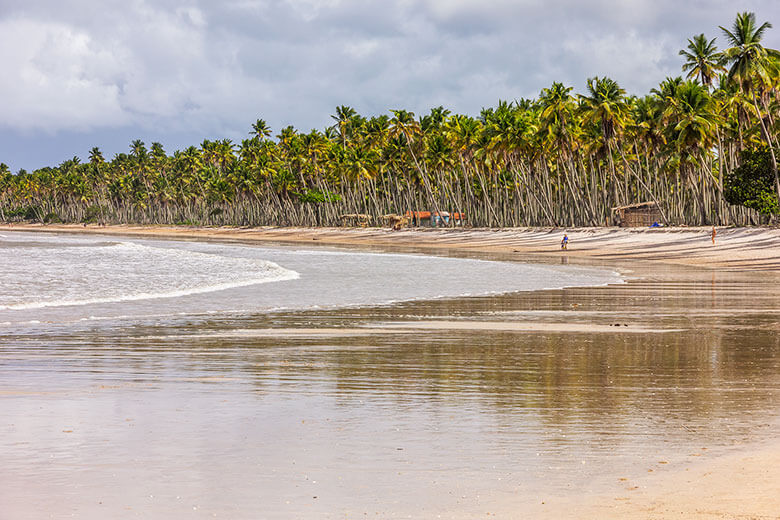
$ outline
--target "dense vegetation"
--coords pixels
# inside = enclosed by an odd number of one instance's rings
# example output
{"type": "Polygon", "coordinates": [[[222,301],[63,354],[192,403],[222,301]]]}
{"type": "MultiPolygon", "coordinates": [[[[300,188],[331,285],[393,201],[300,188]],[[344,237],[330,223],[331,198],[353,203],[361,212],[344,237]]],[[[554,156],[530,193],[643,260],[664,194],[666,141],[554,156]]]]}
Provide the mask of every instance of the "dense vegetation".
{"type": "Polygon", "coordinates": [[[613,223],[613,207],[644,201],[658,201],[667,224],[748,224],[774,212],[780,195],[776,153],[780,99],[780,53],[760,44],[769,23],[757,24],[754,13],[740,13],[730,29],[720,28],[729,46],[723,51],[702,34],[691,38],[683,51],[685,77],[668,78],[644,97],[629,96],[611,78],[589,78],[584,95],[572,95],[572,88],[556,82],[542,91],[537,99],[502,102],[475,117],[453,114],[440,106],[420,118],[405,110],[392,110],[391,114],[365,118],[346,106],[337,107],[330,129],[301,133],[292,127],[283,128],[274,140],[264,120],[253,123],[250,137],[237,144],[227,140],[208,141],[168,155],[157,142],[148,149],[140,139],[132,143],[129,151],[106,161],[97,147],[91,150],[88,164],[75,157],[55,167],[13,174],[0,164],[0,220],[29,219],[44,221],[226,225],[341,225],[343,214],[367,214],[379,225],[382,215],[421,210],[466,212],[468,226],[593,226],[613,223]],[[728,193],[739,193],[739,175],[734,175],[745,153],[763,149],[761,194],[724,197],[724,180],[729,178],[728,193]],[[761,208],[746,201],[751,197],[763,200],[761,208]]]}

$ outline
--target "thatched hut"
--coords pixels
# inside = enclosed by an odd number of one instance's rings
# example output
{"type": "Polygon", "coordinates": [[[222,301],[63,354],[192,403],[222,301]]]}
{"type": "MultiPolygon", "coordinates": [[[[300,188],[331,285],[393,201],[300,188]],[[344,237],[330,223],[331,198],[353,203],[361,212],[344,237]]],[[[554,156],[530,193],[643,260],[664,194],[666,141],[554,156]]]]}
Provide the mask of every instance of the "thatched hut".
{"type": "Polygon", "coordinates": [[[624,206],[612,208],[617,215],[620,227],[648,227],[654,224],[662,221],[662,214],[656,202],[643,202],[624,206]]]}

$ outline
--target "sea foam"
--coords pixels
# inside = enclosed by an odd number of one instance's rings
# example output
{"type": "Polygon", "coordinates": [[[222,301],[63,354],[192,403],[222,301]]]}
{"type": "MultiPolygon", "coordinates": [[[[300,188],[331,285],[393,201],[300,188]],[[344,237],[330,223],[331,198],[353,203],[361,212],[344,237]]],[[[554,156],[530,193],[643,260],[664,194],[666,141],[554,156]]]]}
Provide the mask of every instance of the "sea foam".
{"type": "Polygon", "coordinates": [[[298,272],[284,268],[273,262],[259,259],[234,257],[175,248],[156,247],[130,242],[118,242],[96,247],[31,248],[21,252],[24,262],[17,273],[5,273],[10,277],[16,276],[17,283],[6,288],[0,300],[0,310],[21,310],[54,307],[114,303],[195,295],[241,287],[296,279],[300,276],[298,272]]]}

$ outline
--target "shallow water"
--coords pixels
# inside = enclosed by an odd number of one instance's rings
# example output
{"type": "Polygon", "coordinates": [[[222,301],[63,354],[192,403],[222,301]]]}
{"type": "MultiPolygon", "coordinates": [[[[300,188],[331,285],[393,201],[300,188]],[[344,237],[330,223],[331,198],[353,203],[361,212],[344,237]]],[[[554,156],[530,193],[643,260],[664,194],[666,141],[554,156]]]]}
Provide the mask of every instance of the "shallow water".
{"type": "MultiPolygon", "coordinates": [[[[348,290],[276,311],[266,300],[246,312],[245,286],[202,296],[122,302],[116,310],[99,306],[103,319],[82,319],[96,313],[90,306],[7,310],[0,342],[0,518],[235,518],[472,517],[492,512],[521,511],[552,496],[607,489],[618,480],[676,468],[777,434],[780,393],[780,314],[776,275],[662,271],[606,287],[579,287],[485,296],[446,298],[447,283],[433,291],[441,298],[389,303],[379,289],[399,290],[379,281],[367,292],[348,290]],[[509,330],[494,324],[554,324],[549,330],[509,330]],[[231,312],[212,312],[227,300],[237,305],[231,312]],[[582,327],[577,332],[562,332],[555,324],[582,327]],[[447,328],[453,320],[465,325],[447,328]]],[[[261,252],[262,259],[299,274],[297,279],[261,284],[262,289],[307,281],[307,264],[289,259],[321,253],[207,244],[183,244],[199,253],[214,246],[241,258],[261,252]]],[[[339,251],[323,251],[355,277],[355,266],[378,262],[416,261],[400,255],[354,257],[339,251]]],[[[534,266],[557,280],[581,268],[534,266]]],[[[510,265],[477,263],[483,274],[510,265]]],[[[442,260],[414,256],[425,266],[442,260]]],[[[588,269],[586,276],[615,276],[588,269]]],[[[468,290],[494,292],[490,285],[468,290]]]]}
{"type": "Polygon", "coordinates": [[[589,285],[603,285],[623,281],[615,271],[571,266],[550,266],[407,254],[275,247],[221,243],[132,239],[15,232],[0,240],[0,327],[28,332],[31,325],[49,324],[58,329],[80,321],[167,322],[207,315],[244,315],[280,310],[296,310],[386,304],[395,302],[589,285]]]}

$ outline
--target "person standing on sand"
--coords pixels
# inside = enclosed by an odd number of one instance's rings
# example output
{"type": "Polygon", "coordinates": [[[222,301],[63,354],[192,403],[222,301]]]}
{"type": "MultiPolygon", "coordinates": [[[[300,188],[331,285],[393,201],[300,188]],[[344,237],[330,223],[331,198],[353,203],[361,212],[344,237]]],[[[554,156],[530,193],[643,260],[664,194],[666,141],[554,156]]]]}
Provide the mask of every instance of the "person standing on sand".
{"type": "Polygon", "coordinates": [[[712,227],[711,238],[713,246],[715,244],[716,230],[715,226],[712,227]]]}
{"type": "Polygon", "coordinates": [[[561,242],[561,249],[566,251],[568,242],[568,237],[565,233],[561,242]]]}

